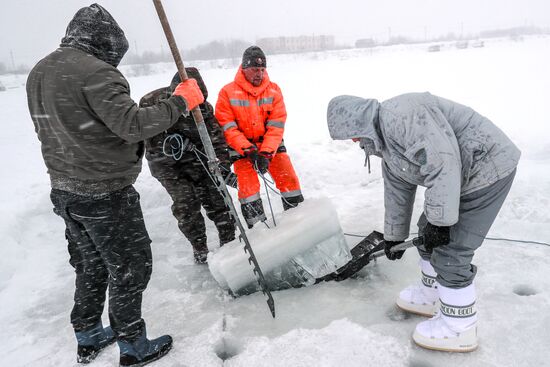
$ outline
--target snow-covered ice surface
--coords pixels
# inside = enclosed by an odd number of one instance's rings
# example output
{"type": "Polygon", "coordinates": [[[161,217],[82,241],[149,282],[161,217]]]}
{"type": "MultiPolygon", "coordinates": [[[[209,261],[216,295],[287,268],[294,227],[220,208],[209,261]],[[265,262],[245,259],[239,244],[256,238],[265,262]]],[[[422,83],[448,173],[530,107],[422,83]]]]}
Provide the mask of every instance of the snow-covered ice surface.
{"type": "MultiPolygon", "coordinates": [[[[205,267],[193,264],[191,248],[179,231],[170,211],[170,199],[145,166],[136,186],[141,195],[146,224],[153,242],[154,274],[144,297],[143,314],[151,337],[169,332],[175,339],[174,349],[154,366],[463,366],[550,366],[550,246],[489,240],[476,252],[480,349],[470,354],[450,354],[421,350],[410,341],[413,328],[423,318],[402,314],[392,305],[399,290],[418,278],[417,253],[408,249],[402,261],[392,262],[382,259],[365,267],[355,279],[275,292],[277,319],[271,318],[262,293],[233,299],[224,293],[205,267]]],[[[363,166],[363,154],[354,143],[330,141],[325,121],[326,105],[334,95],[348,94],[385,99],[404,92],[427,91],[469,105],[495,122],[518,144],[523,154],[514,185],[489,236],[550,242],[550,103],[550,38],[528,38],[523,42],[487,41],[484,48],[459,50],[446,47],[440,52],[427,53],[426,46],[408,46],[269,57],[269,74],[283,89],[289,115],[284,139],[301,181],[305,198],[330,197],[345,232],[365,235],[383,228],[383,191],[379,165],[375,160],[370,176],[363,166]]],[[[76,345],[69,321],[75,277],[68,263],[63,221],[52,213],[49,197],[49,184],[32,124],[27,111],[25,91],[20,79],[2,80],[9,90],[0,93],[0,108],[3,128],[0,137],[1,166],[0,223],[0,366],[75,366],[76,345]]],[[[211,92],[210,102],[214,103],[219,89],[233,78],[236,69],[211,62],[198,65],[211,92]]],[[[135,100],[154,88],[168,84],[173,73],[160,66],[156,75],[129,78],[135,100]]],[[[119,351],[114,345],[99,356],[92,366],[116,366],[119,351]]],[[[208,222],[209,244],[214,249],[218,243],[213,224],[208,222]]],[[[420,215],[422,196],[419,192],[413,221],[420,215]]],[[[283,207],[277,198],[274,211],[281,212],[283,207]]],[[[360,238],[348,237],[350,248],[360,238]]]]}

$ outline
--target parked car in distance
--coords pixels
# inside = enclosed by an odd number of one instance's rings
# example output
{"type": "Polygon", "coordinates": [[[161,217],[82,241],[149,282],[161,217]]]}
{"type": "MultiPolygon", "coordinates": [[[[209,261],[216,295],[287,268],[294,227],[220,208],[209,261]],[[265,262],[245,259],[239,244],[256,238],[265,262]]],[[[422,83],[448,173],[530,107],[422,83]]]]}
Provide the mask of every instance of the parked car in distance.
{"type": "Polygon", "coordinates": [[[472,42],[471,46],[475,48],[480,48],[484,47],[484,41],[480,40],[476,40],[472,42]]]}
{"type": "Polygon", "coordinates": [[[469,45],[468,41],[457,41],[455,45],[456,47],[456,48],[460,49],[464,49],[468,48],[468,43],[469,45]]]}

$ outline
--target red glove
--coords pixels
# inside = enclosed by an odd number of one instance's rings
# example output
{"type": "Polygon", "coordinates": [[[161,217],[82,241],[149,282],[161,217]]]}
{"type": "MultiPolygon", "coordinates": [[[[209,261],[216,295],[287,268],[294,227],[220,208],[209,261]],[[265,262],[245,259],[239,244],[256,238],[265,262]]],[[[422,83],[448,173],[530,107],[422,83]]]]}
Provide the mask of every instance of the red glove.
{"type": "Polygon", "coordinates": [[[179,96],[186,100],[187,107],[189,112],[200,104],[204,102],[204,97],[195,79],[191,78],[177,85],[173,93],[173,95],[179,96]]]}

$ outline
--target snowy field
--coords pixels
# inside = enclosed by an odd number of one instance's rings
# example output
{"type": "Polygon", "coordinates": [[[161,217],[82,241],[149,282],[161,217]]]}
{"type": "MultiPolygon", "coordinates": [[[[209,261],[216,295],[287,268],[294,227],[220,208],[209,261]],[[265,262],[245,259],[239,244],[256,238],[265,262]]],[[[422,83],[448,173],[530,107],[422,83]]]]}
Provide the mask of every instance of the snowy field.
{"type": "MultiPolygon", "coordinates": [[[[421,350],[412,343],[411,334],[422,317],[410,316],[395,309],[394,300],[400,289],[419,279],[417,252],[408,249],[402,261],[391,262],[383,258],[362,270],[356,279],[273,293],[278,317],[272,319],[261,293],[234,299],[222,292],[206,267],[193,264],[191,247],[179,231],[170,211],[170,198],[145,167],[135,186],[141,195],[146,224],[153,242],[154,274],[144,297],[143,313],[151,338],[167,332],[174,337],[174,349],[154,366],[228,366],[274,366],[289,367],[376,366],[445,367],[464,366],[550,366],[550,246],[489,239],[476,254],[480,349],[470,354],[451,354],[421,350]]],[[[514,186],[490,233],[491,237],[550,242],[550,72],[550,38],[529,38],[520,43],[504,40],[486,42],[484,48],[458,50],[447,46],[440,52],[428,53],[424,45],[268,57],[269,75],[284,91],[288,113],[285,141],[307,198],[330,197],[345,233],[366,234],[383,228],[383,191],[379,160],[375,158],[371,175],[363,166],[364,156],[355,143],[330,141],[326,125],[326,105],[332,97],[344,93],[383,100],[402,93],[427,91],[469,105],[495,122],[515,141],[523,153],[514,186]]],[[[0,220],[0,366],[74,366],[76,345],[69,319],[75,277],[68,262],[63,221],[52,213],[49,182],[26,104],[24,77],[1,78],[8,90],[0,93],[0,107],[3,131],[0,137],[1,168],[0,220]]],[[[233,79],[236,68],[222,61],[198,64],[211,93],[210,102],[214,104],[220,88],[233,79]]],[[[128,78],[136,101],[147,92],[168,84],[174,71],[170,65],[155,65],[155,75],[128,78]]],[[[113,366],[118,364],[118,347],[109,347],[91,366],[113,366]]],[[[208,223],[209,247],[214,251],[218,242],[213,223],[208,223]]],[[[418,193],[414,221],[421,212],[422,194],[418,193]]],[[[282,211],[281,201],[274,197],[276,214],[282,211]]],[[[347,237],[350,248],[360,239],[347,237]]]]}

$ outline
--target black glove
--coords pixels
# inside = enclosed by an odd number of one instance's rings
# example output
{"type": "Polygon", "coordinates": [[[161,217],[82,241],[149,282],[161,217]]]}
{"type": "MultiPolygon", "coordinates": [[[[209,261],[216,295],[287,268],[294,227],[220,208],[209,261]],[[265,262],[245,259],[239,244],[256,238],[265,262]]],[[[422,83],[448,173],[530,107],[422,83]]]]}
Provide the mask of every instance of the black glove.
{"type": "Polygon", "coordinates": [[[429,253],[432,253],[433,249],[437,247],[447,245],[450,241],[450,226],[436,226],[428,222],[425,227],[423,232],[424,242],[424,246],[429,253]]]}
{"type": "Polygon", "coordinates": [[[384,241],[384,251],[388,259],[393,261],[394,260],[401,259],[405,251],[405,250],[393,252],[389,250],[395,246],[404,242],[405,241],[384,241]]]}
{"type": "Polygon", "coordinates": [[[261,174],[265,174],[267,172],[272,158],[272,154],[265,152],[260,152],[258,156],[258,159],[256,163],[257,165],[258,170],[261,174]]]}
{"type": "Polygon", "coordinates": [[[265,174],[268,170],[269,164],[270,164],[271,154],[266,152],[258,152],[257,148],[255,147],[248,149],[250,150],[245,151],[245,156],[247,156],[253,164],[254,168],[258,170],[261,174],[265,174]]]}
{"type": "Polygon", "coordinates": [[[244,149],[244,156],[249,158],[250,159],[253,164],[257,158],[258,152],[257,146],[253,145],[249,147],[244,149]]]}

